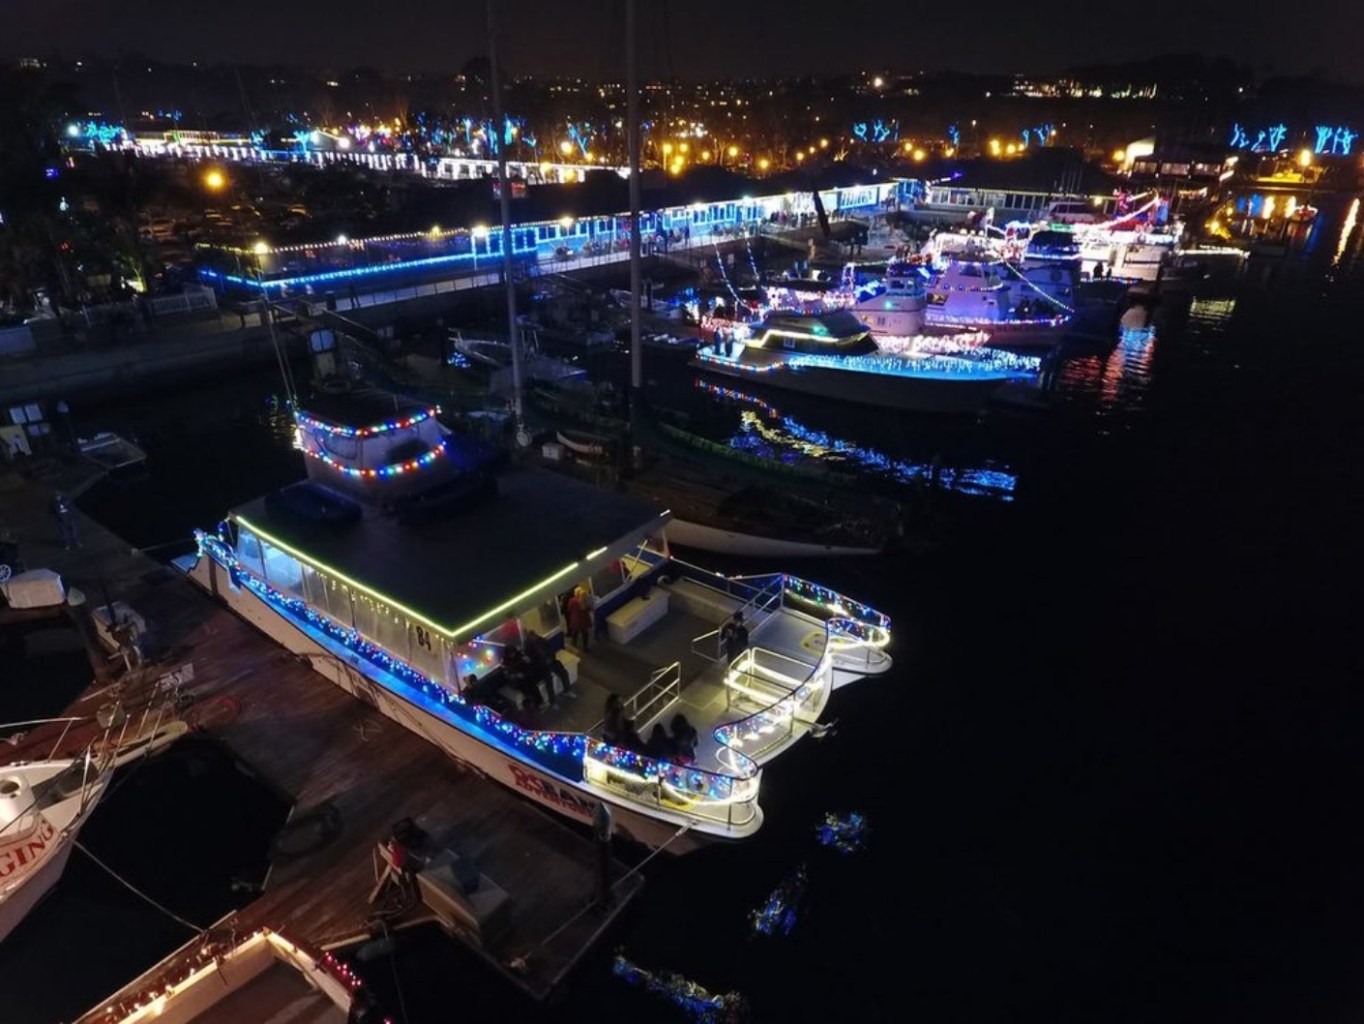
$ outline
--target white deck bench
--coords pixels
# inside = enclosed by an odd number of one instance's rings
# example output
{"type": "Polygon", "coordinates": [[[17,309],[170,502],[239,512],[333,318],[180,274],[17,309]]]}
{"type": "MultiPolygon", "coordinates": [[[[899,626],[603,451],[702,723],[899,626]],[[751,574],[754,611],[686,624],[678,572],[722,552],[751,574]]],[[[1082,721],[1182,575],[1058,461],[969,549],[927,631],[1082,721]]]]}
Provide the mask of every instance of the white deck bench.
{"type": "Polygon", "coordinates": [[[698,617],[718,622],[722,621],[730,616],[734,610],[742,606],[743,600],[701,585],[691,580],[682,578],[674,581],[662,581],[659,585],[680,608],[698,617]]]}
{"type": "Polygon", "coordinates": [[[625,645],[650,626],[666,616],[669,605],[669,596],[667,592],[654,588],[648,595],[631,599],[607,617],[608,634],[613,642],[625,645]]]}

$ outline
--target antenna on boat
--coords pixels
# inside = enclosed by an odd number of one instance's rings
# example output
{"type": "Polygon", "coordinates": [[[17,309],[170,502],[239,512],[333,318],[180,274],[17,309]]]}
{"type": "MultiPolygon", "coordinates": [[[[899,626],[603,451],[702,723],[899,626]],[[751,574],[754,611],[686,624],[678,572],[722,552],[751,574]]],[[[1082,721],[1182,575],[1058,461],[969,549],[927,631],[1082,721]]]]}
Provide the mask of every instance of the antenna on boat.
{"type": "Polygon", "coordinates": [[[488,0],[487,5],[491,91],[498,165],[503,268],[507,302],[509,337],[512,359],[512,374],[513,384],[512,411],[517,442],[521,446],[528,446],[530,438],[523,421],[523,387],[520,340],[517,319],[515,285],[513,274],[513,250],[510,209],[511,189],[506,156],[507,136],[502,104],[500,63],[498,57],[496,14],[496,0],[488,0]]]}
{"type": "Polygon", "coordinates": [[[641,211],[639,86],[638,81],[636,7],[635,0],[626,0],[627,107],[630,223],[630,269],[631,383],[629,407],[632,425],[638,422],[638,408],[642,392],[642,350],[640,317],[641,295],[641,211]]]}

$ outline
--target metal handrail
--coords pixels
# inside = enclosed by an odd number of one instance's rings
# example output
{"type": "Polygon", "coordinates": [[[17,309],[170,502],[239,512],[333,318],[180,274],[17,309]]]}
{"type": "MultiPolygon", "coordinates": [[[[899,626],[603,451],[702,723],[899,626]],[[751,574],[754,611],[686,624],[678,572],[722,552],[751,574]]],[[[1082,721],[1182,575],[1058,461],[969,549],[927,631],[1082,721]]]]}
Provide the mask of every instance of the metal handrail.
{"type": "Polygon", "coordinates": [[[624,704],[627,717],[640,721],[645,720],[642,716],[644,711],[671,692],[676,696],[680,695],[681,667],[679,660],[655,671],[651,676],[648,683],[625,700],[624,704]],[[659,686],[659,681],[665,676],[671,674],[671,680],[659,686]],[[638,703],[642,695],[648,694],[648,698],[642,705],[638,703]]]}

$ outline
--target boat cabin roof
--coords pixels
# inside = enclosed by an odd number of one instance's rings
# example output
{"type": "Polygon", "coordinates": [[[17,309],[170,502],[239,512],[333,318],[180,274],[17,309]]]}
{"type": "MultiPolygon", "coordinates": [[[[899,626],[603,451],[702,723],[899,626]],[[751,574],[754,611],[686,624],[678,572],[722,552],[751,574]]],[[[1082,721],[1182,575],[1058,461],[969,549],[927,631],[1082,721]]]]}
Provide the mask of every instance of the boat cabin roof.
{"type": "Polygon", "coordinates": [[[286,545],[295,556],[369,590],[382,599],[416,613],[451,636],[464,640],[501,617],[514,614],[566,589],[663,529],[668,513],[646,499],[600,489],[547,470],[515,467],[499,475],[496,495],[443,518],[423,523],[405,523],[390,514],[366,514],[356,523],[330,525],[295,517],[262,497],[233,510],[230,517],[267,540],[286,545]]]}
{"type": "Polygon", "coordinates": [[[778,332],[785,331],[806,333],[828,338],[831,342],[841,338],[855,337],[868,333],[867,327],[852,312],[845,310],[838,310],[819,314],[806,314],[790,311],[774,311],[764,319],[762,326],[778,332]]]}

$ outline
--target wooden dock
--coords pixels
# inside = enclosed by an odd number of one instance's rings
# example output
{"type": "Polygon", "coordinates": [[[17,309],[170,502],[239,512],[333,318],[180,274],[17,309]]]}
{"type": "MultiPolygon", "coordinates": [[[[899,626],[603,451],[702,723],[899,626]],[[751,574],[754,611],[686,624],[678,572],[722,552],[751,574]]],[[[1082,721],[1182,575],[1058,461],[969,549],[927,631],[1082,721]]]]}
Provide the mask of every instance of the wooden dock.
{"type": "MultiPolygon", "coordinates": [[[[120,571],[106,575],[121,581],[112,597],[131,605],[148,623],[163,654],[157,662],[124,671],[113,687],[94,683],[62,715],[87,718],[115,697],[130,709],[147,705],[172,676],[183,720],[226,745],[249,771],[294,803],[290,821],[278,839],[262,895],[214,929],[240,936],[268,928],[305,947],[336,950],[382,933],[371,896],[376,889],[376,850],[400,820],[410,818],[431,838],[434,849],[453,848],[510,895],[510,920],[485,946],[462,935],[467,945],[534,999],[546,997],[638,892],[644,879],[613,859],[614,901],[609,910],[595,901],[600,852],[590,839],[502,787],[455,763],[447,754],[332,684],[172,570],[159,566],[89,520],[80,522],[85,545],[106,564],[119,552],[120,571]]],[[[13,746],[0,747],[0,762],[49,756],[65,725],[35,727],[13,746]]],[[[95,736],[98,727],[88,721],[66,732],[57,755],[77,752],[95,736]]],[[[113,1019],[106,1010],[133,997],[121,992],[81,1019],[92,1024],[113,1019]]],[[[404,915],[384,922],[390,930],[432,918],[419,903],[404,915]]],[[[63,552],[66,572],[79,579],[81,550],[63,552]]],[[[156,985],[155,971],[136,982],[148,991],[156,985]]]]}

